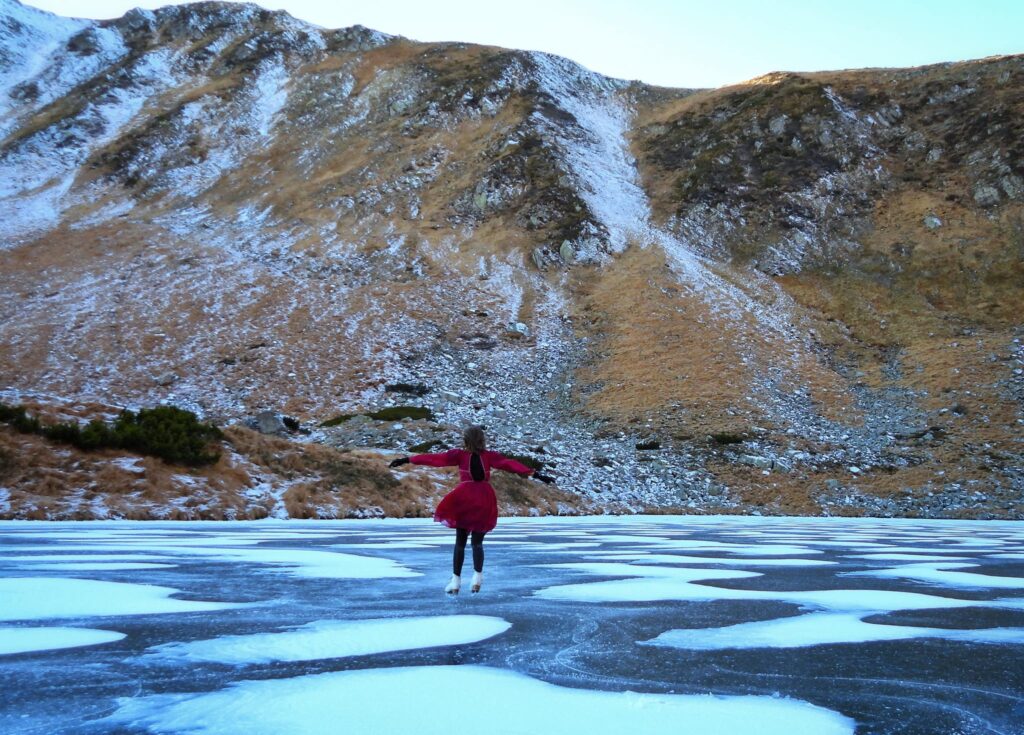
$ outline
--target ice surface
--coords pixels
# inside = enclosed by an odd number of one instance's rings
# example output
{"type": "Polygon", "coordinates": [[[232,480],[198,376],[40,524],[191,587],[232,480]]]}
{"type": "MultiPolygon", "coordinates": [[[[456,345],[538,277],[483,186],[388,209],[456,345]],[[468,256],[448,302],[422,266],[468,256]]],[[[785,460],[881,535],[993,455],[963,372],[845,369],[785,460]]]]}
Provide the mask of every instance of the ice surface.
{"type": "Polygon", "coordinates": [[[605,560],[627,560],[643,562],[645,564],[697,564],[743,566],[805,567],[834,565],[838,562],[824,560],[791,558],[792,557],[763,559],[751,558],[728,558],[635,552],[598,552],[586,554],[590,558],[599,558],[605,560]]]}
{"type": "Polygon", "coordinates": [[[639,549],[647,548],[661,550],[681,549],[692,551],[708,551],[751,556],[764,555],[770,556],[815,555],[824,552],[806,547],[786,544],[734,544],[703,540],[665,538],[659,535],[607,534],[599,537],[600,542],[607,544],[637,544],[639,549]]]}
{"type": "Polygon", "coordinates": [[[22,620],[98,616],[140,615],[146,614],[200,612],[227,609],[240,606],[234,603],[210,602],[174,599],[169,596],[178,593],[176,589],[160,586],[71,578],[39,577],[0,578],[0,620],[22,620]]]}
{"type": "Polygon", "coordinates": [[[31,565],[31,570],[60,571],[116,571],[173,568],[174,564],[136,562],[45,562],[31,565]]]}
{"type": "MultiPolygon", "coordinates": [[[[449,573],[452,533],[425,520],[201,523],[0,523],[0,578],[0,611],[27,606],[23,626],[41,626],[38,616],[57,616],[53,625],[79,625],[132,632],[119,642],[0,660],[6,699],[0,710],[0,733],[83,732],[297,732],[419,732],[468,726],[463,699],[480,694],[468,713],[497,733],[507,720],[515,732],[573,731],[558,719],[565,709],[590,733],[630,732],[646,725],[647,711],[676,705],[674,725],[661,722],[662,732],[701,731],[693,702],[767,701],[672,697],[678,693],[780,696],[782,704],[807,702],[856,718],[858,731],[906,734],[1017,732],[1024,673],[1019,666],[1024,590],[928,588],[912,577],[845,577],[842,573],[939,565],[939,572],[1024,577],[1019,560],[986,557],[984,548],[1019,555],[1024,524],[830,519],[592,517],[505,519],[490,540],[523,542],[489,546],[484,592],[449,600],[441,591],[449,573]],[[119,570],[115,579],[139,583],[167,579],[165,588],[64,578],[83,573],[56,569],[43,582],[16,579],[48,563],[176,563],[174,570],[119,570]],[[383,563],[419,576],[369,579],[351,585],[334,575],[350,564],[383,563]],[[448,677],[451,664],[484,667],[483,694],[448,677]],[[192,613],[196,605],[228,606],[181,598],[260,601],[221,613],[192,613]],[[857,554],[935,555],[938,560],[846,556],[857,540],[873,544],[857,554]],[[124,697],[123,715],[135,707],[135,722],[104,720],[114,697],[124,697]],[[413,667],[436,680],[423,688],[395,667],[413,667]],[[751,553],[769,546],[804,552],[776,557],[751,553]],[[118,601],[124,590],[151,591],[129,606],[118,601]],[[132,704],[127,701],[149,692],[178,693],[132,704]],[[363,675],[378,677],[363,697],[363,675]],[[670,693],[628,696],[626,690],[670,693]],[[506,718],[503,707],[522,710],[506,718]]],[[[784,708],[763,714],[767,727],[799,732],[784,708]]],[[[749,724],[729,721],[720,731],[751,732],[749,724]]]]}
{"type": "Polygon", "coordinates": [[[947,556],[905,553],[871,553],[869,554],[858,554],[846,555],[850,558],[856,558],[881,561],[915,561],[919,562],[930,561],[960,561],[968,557],[947,556]]]}
{"type": "Polygon", "coordinates": [[[149,728],[157,732],[197,735],[335,735],[339,733],[415,733],[419,735],[450,735],[454,730],[466,728],[495,733],[555,733],[562,735],[604,735],[685,732],[689,735],[743,733],[756,722],[758,735],[844,735],[853,733],[855,722],[838,713],[797,700],[769,697],[656,694],[599,691],[561,687],[509,671],[474,665],[356,670],[260,681],[244,681],[213,693],[160,695],[120,700],[120,708],[109,720],[112,724],[149,728]]]}
{"type": "Polygon", "coordinates": [[[125,633],[98,629],[61,627],[0,627],[0,655],[4,655],[96,645],[125,639],[125,633]]]}
{"type": "Polygon", "coordinates": [[[1024,643],[1024,628],[1006,628],[974,630],[945,629],[868,623],[855,614],[812,613],[786,618],[746,623],[718,628],[673,629],[641,644],[695,650],[714,650],[748,648],[789,648],[829,644],[853,643],[920,638],[936,638],[983,643],[1024,643]]]}
{"type": "Polygon", "coordinates": [[[286,632],[230,636],[184,643],[171,643],[151,649],[151,655],[165,658],[238,664],[263,663],[274,661],[302,661],[374,654],[384,652],[473,643],[501,634],[510,628],[511,624],[501,618],[476,615],[450,615],[444,616],[357,620],[353,621],[319,620],[286,632]]]}

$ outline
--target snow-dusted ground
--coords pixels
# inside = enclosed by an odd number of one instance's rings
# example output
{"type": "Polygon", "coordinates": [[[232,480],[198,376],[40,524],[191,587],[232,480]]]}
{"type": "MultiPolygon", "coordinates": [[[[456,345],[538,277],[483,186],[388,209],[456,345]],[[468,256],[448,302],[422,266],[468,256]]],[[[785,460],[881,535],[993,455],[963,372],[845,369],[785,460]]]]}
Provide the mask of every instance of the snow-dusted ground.
{"type": "Polygon", "coordinates": [[[451,532],[423,520],[224,523],[1,523],[0,539],[0,731],[7,733],[433,733],[468,725],[505,733],[928,733],[1020,733],[1024,703],[1024,523],[845,519],[595,517],[556,519],[503,519],[488,541],[484,592],[448,599],[441,591],[449,573],[451,532]]]}

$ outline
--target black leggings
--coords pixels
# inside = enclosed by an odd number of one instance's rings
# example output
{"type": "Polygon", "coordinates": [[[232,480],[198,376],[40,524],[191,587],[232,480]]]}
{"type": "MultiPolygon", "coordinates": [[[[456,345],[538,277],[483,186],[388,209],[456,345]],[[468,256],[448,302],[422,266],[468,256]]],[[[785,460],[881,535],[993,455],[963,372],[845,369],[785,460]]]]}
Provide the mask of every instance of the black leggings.
{"type": "MultiPolygon", "coordinates": [[[[453,557],[453,571],[455,575],[461,575],[464,560],[466,544],[470,534],[469,529],[456,528],[456,540],[453,557]]],[[[483,539],[486,533],[473,531],[471,541],[474,571],[482,573],[484,561],[483,539]]]]}

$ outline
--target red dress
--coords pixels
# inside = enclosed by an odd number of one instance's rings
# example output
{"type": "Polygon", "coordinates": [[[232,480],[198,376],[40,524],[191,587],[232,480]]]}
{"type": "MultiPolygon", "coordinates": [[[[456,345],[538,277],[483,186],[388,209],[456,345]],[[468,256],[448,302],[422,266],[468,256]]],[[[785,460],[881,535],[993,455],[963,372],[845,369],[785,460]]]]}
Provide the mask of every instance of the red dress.
{"type": "Polygon", "coordinates": [[[417,455],[410,457],[410,463],[438,467],[458,466],[460,475],[460,483],[441,500],[434,514],[434,520],[452,528],[462,528],[474,532],[489,532],[497,525],[497,506],[495,493],[488,480],[492,467],[522,475],[529,475],[533,473],[532,469],[497,452],[485,451],[479,454],[484,470],[484,480],[473,481],[470,469],[471,452],[463,449],[452,449],[442,453],[417,455]]]}

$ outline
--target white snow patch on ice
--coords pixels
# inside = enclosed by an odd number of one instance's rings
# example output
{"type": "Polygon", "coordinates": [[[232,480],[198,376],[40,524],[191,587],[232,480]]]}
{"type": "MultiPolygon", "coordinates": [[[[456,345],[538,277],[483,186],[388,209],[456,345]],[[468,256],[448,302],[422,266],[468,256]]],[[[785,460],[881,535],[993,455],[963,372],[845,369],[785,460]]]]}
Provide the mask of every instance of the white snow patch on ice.
{"type": "Polygon", "coordinates": [[[415,577],[422,575],[390,559],[319,550],[279,548],[212,548],[183,544],[171,544],[157,542],[152,545],[140,544],[128,547],[116,545],[97,545],[97,549],[112,550],[127,548],[137,548],[164,554],[199,556],[209,560],[270,565],[280,571],[297,577],[310,578],[354,579],[415,577]]]}
{"type": "Polygon", "coordinates": [[[180,590],[168,587],[71,578],[21,577],[0,579],[0,620],[22,620],[98,616],[112,616],[213,611],[245,606],[244,604],[185,600],[170,598],[180,590]]]}
{"type": "Polygon", "coordinates": [[[157,732],[196,735],[334,735],[339,732],[415,733],[419,735],[449,735],[454,725],[451,717],[439,715],[439,708],[452,711],[460,723],[474,723],[496,733],[558,733],[562,735],[661,734],[685,729],[688,735],[745,733],[756,722],[758,735],[852,735],[855,723],[844,715],[797,700],[773,697],[654,694],[576,689],[553,685],[514,672],[473,665],[357,670],[261,681],[244,681],[213,693],[156,695],[119,700],[120,708],[106,722],[150,729],[157,732]]]}
{"type": "Polygon", "coordinates": [[[640,644],[694,650],[711,650],[761,648],[790,648],[820,645],[923,638],[935,638],[983,643],[1024,643],[1024,628],[1005,628],[973,630],[931,628],[868,623],[855,614],[813,613],[793,617],[746,623],[716,628],[673,629],[640,644]]]}
{"type": "Polygon", "coordinates": [[[980,566],[975,564],[952,563],[919,563],[898,566],[890,568],[846,573],[842,576],[858,576],[884,578],[909,579],[930,584],[951,587],[989,589],[1024,589],[1024,578],[971,573],[956,570],[980,566]]]}
{"type": "Polygon", "coordinates": [[[312,622],[290,631],[229,636],[183,643],[171,643],[151,648],[149,654],[163,658],[238,664],[266,663],[273,661],[304,661],[366,655],[386,652],[466,644],[481,641],[503,633],[512,626],[502,618],[474,615],[451,615],[445,616],[358,620],[352,621],[324,620],[312,622]]]}
{"type": "Polygon", "coordinates": [[[549,568],[574,570],[600,576],[626,577],[618,580],[552,586],[536,591],[533,595],[547,599],[586,602],[636,602],[666,600],[701,601],[725,600],[768,600],[786,602],[806,608],[830,610],[838,612],[888,612],[902,610],[977,607],[1024,609],[1024,599],[968,600],[903,591],[851,589],[813,590],[759,590],[727,588],[695,583],[735,578],[763,576],[757,573],[734,570],[708,570],[667,567],[653,567],[616,563],[545,564],[549,568]]]}
{"type": "Polygon", "coordinates": [[[4,655],[96,645],[125,639],[125,633],[98,629],[59,627],[0,627],[0,655],[4,655]]]}

